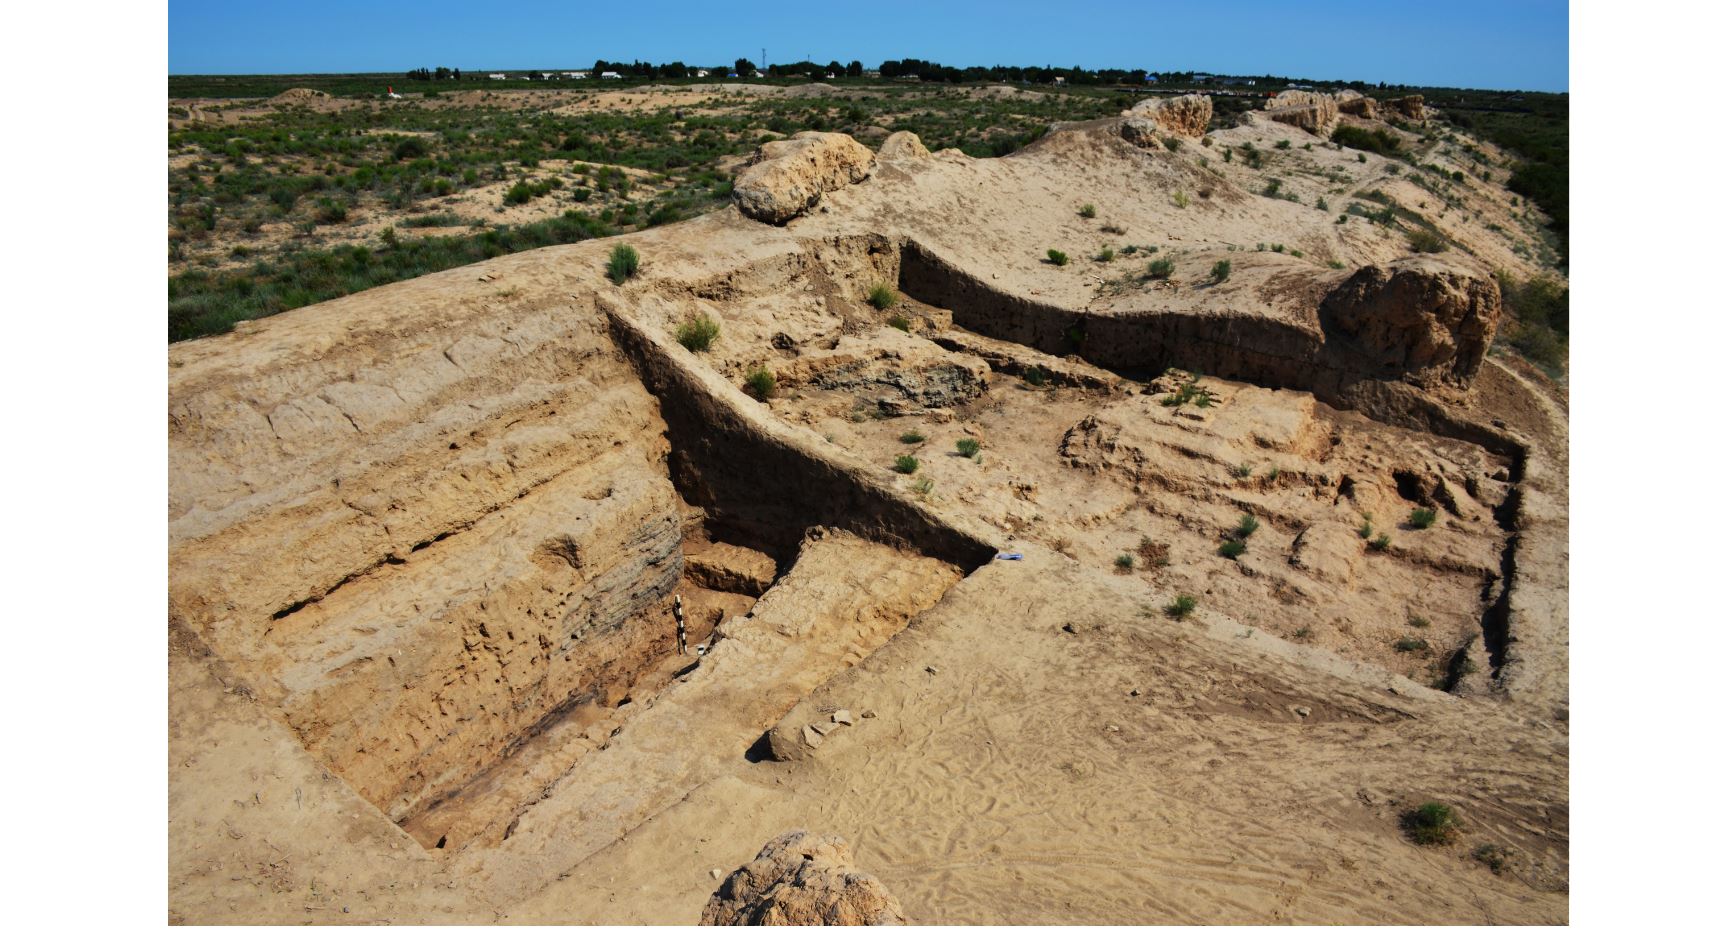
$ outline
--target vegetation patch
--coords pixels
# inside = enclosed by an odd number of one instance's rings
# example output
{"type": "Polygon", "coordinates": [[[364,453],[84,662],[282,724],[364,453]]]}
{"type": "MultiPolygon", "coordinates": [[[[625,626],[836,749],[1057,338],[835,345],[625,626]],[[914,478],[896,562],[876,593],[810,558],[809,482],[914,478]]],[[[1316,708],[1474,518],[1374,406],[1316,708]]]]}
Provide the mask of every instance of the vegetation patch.
{"type": "Polygon", "coordinates": [[[720,334],[720,324],[708,315],[700,312],[682,323],[676,330],[676,340],[684,347],[693,352],[707,352],[720,334]]]}
{"type": "Polygon", "coordinates": [[[607,276],[616,284],[623,284],[637,272],[640,262],[639,255],[634,247],[623,243],[614,246],[610,251],[607,266],[607,276]]]}
{"type": "Polygon", "coordinates": [[[879,282],[872,285],[868,292],[866,300],[872,307],[878,310],[887,310],[891,308],[897,303],[898,297],[894,289],[886,283],[879,282]]]}
{"type": "Polygon", "coordinates": [[[1451,845],[1459,835],[1462,824],[1454,810],[1446,804],[1434,801],[1425,803],[1405,814],[1402,819],[1403,825],[1414,842],[1421,845],[1451,845]]]}

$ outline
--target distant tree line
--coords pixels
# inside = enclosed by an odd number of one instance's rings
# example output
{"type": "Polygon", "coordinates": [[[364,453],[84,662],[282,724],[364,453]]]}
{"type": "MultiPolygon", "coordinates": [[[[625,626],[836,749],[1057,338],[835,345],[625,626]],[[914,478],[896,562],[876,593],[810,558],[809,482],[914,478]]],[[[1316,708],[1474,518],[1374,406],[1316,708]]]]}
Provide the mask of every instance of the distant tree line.
{"type": "MultiPolygon", "coordinates": [[[[1053,84],[1058,79],[1073,85],[1145,84],[1149,78],[1166,85],[1183,85],[1213,80],[1229,83],[1251,81],[1262,87],[1278,87],[1290,83],[1387,87],[1352,81],[1320,81],[1271,75],[1228,76],[1186,71],[1151,72],[1146,69],[1086,69],[1081,66],[979,66],[959,68],[916,58],[883,61],[877,72],[885,79],[910,78],[928,82],[955,83],[1011,82],[1053,84]]],[[[866,74],[861,61],[817,63],[810,60],[770,64],[762,70],[752,60],[742,57],[735,61],[731,72],[747,78],[757,71],[775,78],[798,77],[823,78],[827,76],[858,78],[866,74]]],[[[631,62],[598,60],[591,67],[592,73],[612,72],[628,79],[682,79],[695,76],[698,66],[677,61],[661,64],[637,60],[631,62]]],[[[406,74],[412,80],[462,80],[459,68],[418,68],[406,74]]],[[[519,72],[534,79],[553,76],[535,69],[519,72]]],[[[719,75],[727,73],[723,67],[709,69],[719,75]]]]}
{"type": "MultiPolygon", "coordinates": [[[[821,78],[830,75],[837,77],[862,77],[864,73],[862,61],[854,60],[844,65],[837,61],[833,61],[823,64],[807,61],[771,64],[767,67],[768,75],[772,77],[802,76],[821,78]]],[[[736,66],[743,65],[755,69],[748,60],[742,59],[736,62],[736,66]]],[[[741,71],[736,68],[737,73],[748,74],[750,71],[741,71]]]]}
{"type": "Polygon", "coordinates": [[[629,64],[623,62],[598,60],[592,66],[592,73],[614,72],[626,78],[648,78],[679,79],[689,77],[695,74],[698,66],[689,66],[679,61],[658,65],[645,61],[635,60],[629,64]]]}
{"type": "Polygon", "coordinates": [[[407,79],[424,81],[431,80],[439,81],[444,80],[451,80],[458,81],[463,79],[459,68],[448,68],[439,66],[432,70],[425,68],[417,68],[406,73],[407,79]]]}
{"type": "MultiPolygon", "coordinates": [[[[1145,69],[1086,69],[1080,66],[981,66],[958,68],[916,58],[883,61],[878,72],[885,79],[911,78],[928,82],[957,83],[1003,82],[1054,84],[1057,78],[1070,85],[1144,84],[1153,76],[1158,83],[1184,85],[1214,78],[1209,74],[1190,72],[1150,72],[1145,69]]],[[[731,72],[747,78],[757,71],[773,78],[799,77],[822,78],[828,76],[857,78],[865,75],[862,61],[817,63],[809,60],[771,64],[762,70],[748,57],[735,60],[731,72]]],[[[631,62],[598,60],[590,67],[593,74],[611,72],[629,79],[682,79],[695,76],[698,66],[677,61],[661,64],[637,60],[631,62]]],[[[412,80],[461,80],[459,68],[418,68],[406,74],[412,80]]],[[[1270,75],[1213,76],[1229,82],[1249,80],[1266,87],[1310,80],[1270,75]]],[[[553,76],[535,69],[518,72],[533,79],[553,76]]],[[[1316,83],[1361,86],[1366,82],[1341,82],[1321,81],[1316,83]]],[[[709,69],[719,75],[727,73],[723,67],[709,69]]]]}

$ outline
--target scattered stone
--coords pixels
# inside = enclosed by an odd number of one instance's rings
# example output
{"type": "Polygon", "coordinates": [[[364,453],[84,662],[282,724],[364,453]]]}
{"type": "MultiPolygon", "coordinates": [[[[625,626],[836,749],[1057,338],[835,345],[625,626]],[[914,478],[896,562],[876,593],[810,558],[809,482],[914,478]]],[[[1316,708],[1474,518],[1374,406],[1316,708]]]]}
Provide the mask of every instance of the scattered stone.
{"type": "Polygon", "coordinates": [[[831,716],[832,723],[836,724],[852,726],[854,723],[850,710],[842,709],[834,712],[831,716]]]}
{"type": "Polygon", "coordinates": [[[836,835],[814,835],[802,829],[784,833],[765,845],[754,860],[731,873],[706,903],[700,920],[701,925],[788,925],[811,926],[836,925],[897,925],[906,922],[899,902],[876,877],[856,870],[849,844],[836,835]]]}
{"type": "Polygon", "coordinates": [[[934,666],[926,666],[925,671],[931,675],[936,675],[939,671],[938,667],[934,666]]]}
{"type": "Polygon", "coordinates": [[[876,712],[873,710],[866,710],[861,715],[862,718],[867,719],[872,719],[876,717],[876,712]]]}
{"type": "Polygon", "coordinates": [[[812,725],[806,725],[802,731],[802,738],[805,745],[813,749],[820,747],[823,741],[823,734],[812,725]]]}
{"type": "Polygon", "coordinates": [[[1311,708],[1304,706],[1297,706],[1293,708],[1293,712],[1300,717],[1303,718],[1309,717],[1311,713],[1311,708]]]}

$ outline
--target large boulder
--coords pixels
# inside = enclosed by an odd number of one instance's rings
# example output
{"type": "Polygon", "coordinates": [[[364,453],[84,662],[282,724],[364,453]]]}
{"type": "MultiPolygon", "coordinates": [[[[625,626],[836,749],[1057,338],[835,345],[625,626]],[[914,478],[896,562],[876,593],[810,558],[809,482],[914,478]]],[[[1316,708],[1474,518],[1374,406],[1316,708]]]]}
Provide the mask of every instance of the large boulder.
{"type": "Polygon", "coordinates": [[[1198,139],[1206,133],[1213,111],[1211,99],[1204,95],[1182,95],[1174,97],[1144,100],[1126,112],[1121,127],[1122,137],[1140,146],[1150,148],[1159,147],[1162,136],[1171,135],[1198,139]]]}
{"type": "Polygon", "coordinates": [[[700,921],[701,925],[896,925],[905,923],[900,904],[875,877],[855,870],[850,847],[843,838],[833,835],[815,835],[801,829],[783,833],[766,844],[754,860],[729,874],[705,906],[700,921]]]}
{"type": "Polygon", "coordinates": [[[889,135],[880,146],[877,156],[880,160],[891,161],[928,159],[931,154],[916,134],[910,131],[901,130],[889,135]]]}
{"type": "Polygon", "coordinates": [[[1343,347],[1363,354],[1364,368],[1423,384],[1437,382],[1466,384],[1477,374],[1502,315],[1500,294],[1496,281],[1419,261],[1387,268],[1363,266],[1327,296],[1319,309],[1325,332],[1343,347]]]}
{"type": "Polygon", "coordinates": [[[1419,121],[1425,119],[1424,99],[1422,95],[1410,95],[1397,98],[1389,99],[1382,104],[1382,109],[1385,115],[1408,120],[1419,121]]]}
{"type": "Polygon", "coordinates": [[[778,225],[800,215],[817,204],[825,193],[867,179],[874,165],[875,157],[869,149],[848,135],[806,131],[787,139],[764,143],[734,183],[733,197],[740,210],[752,218],[778,225]]]}
{"type": "Polygon", "coordinates": [[[1379,104],[1375,99],[1365,96],[1354,90],[1348,89],[1338,92],[1335,96],[1336,104],[1340,113],[1366,119],[1377,119],[1379,114],[1379,104]]]}
{"type": "Polygon", "coordinates": [[[1336,99],[1328,95],[1289,89],[1266,101],[1265,114],[1271,120],[1293,126],[1323,137],[1328,137],[1338,125],[1340,111],[1336,99]]]}

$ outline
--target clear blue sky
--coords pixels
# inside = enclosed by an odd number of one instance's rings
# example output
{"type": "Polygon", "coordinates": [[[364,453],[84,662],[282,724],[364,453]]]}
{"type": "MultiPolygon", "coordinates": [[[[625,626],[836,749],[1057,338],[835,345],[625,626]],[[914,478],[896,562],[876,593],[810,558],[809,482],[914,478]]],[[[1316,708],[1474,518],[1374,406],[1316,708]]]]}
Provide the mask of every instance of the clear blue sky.
{"type": "Polygon", "coordinates": [[[735,0],[649,0],[559,3],[518,0],[489,5],[469,0],[346,0],[173,0],[169,4],[169,73],[296,73],[401,71],[441,65],[471,70],[584,67],[596,59],[723,64],[743,55],[756,61],[766,46],[770,61],[861,61],[873,68],[883,60],[914,57],[956,66],[1008,64],[1194,70],[1443,86],[1564,91],[1568,88],[1568,6],[1542,0],[1446,0],[1424,3],[1346,0],[1181,0],[1173,3],[1046,0],[799,2],[746,3],[735,0]]]}

